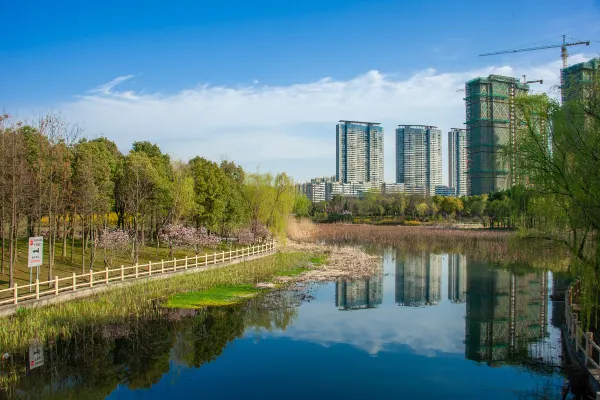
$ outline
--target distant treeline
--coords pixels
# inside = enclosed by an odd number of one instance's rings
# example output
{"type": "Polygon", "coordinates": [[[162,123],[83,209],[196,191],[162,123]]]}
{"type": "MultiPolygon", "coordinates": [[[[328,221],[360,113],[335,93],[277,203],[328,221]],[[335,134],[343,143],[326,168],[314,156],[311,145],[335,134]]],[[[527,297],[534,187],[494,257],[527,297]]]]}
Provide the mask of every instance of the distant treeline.
{"type": "Polygon", "coordinates": [[[395,194],[368,193],[362,198],[334,196],[332,200],[313,204],[308,214],[316,220],[326,222],[359,222],[370,221],[381,224],[402,222],[408,225],[417,225],[423,222],[450,220],[461,221],[472,221],[480,223],[485,227],[506,228],[533,228],[555,222],[553,218],[549,219],[547,211],[547,198],[538,195],[522,186],[516,186],[512,189],[487,195],[482,195],[455,197],[413,195],[401,193],[395,194]]]}

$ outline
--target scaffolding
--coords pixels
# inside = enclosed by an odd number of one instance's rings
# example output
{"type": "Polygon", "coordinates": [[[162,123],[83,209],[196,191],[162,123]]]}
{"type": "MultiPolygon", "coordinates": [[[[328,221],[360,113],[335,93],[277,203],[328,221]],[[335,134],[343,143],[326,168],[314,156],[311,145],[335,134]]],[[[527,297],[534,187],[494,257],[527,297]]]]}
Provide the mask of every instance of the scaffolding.
{"type": "Polygon", "coordinates": [[[517,94],[528,92],[528,85],[522,83],[516,78],[507,77],[498,75],[491,75],[486,78],[477,78],[466,83],[465,93],[466,111],[466,123],[468,141],[467,152],[467,170],[469,194],[474,195],[485,194],[507,189],[517,182],[516,162],[505,158],[502,154],[503,149],[516,146],[517,123],[515,101],[517,94]]]}

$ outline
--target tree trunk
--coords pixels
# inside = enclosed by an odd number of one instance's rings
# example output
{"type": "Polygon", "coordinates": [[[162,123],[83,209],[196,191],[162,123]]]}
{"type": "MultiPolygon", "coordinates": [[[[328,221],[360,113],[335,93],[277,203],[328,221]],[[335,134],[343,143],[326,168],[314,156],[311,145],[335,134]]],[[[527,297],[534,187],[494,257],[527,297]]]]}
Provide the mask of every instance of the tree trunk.
{"type": "Polygon", "coordinates": [[[63,222],[62,241],[62,257],[66,259],[67,253],[66,247],[67,241],[67,233],[68,229],[67,222],[67,215],[66,212],[63,218],[63,222]]]}
{"type": "Polygon", "coordinates": [[[83,216],[81,216],[82,228],[82,274],[85,274],[85,251],[86,239],[85,220],[83,216]]]}
{"type": "Polygon", "coordinates": [[[74,254],[75,240],[76,220],[76,213],[74,212],[72,213],[71,214],[71,222],[70,220],[71,228],[71,247],[70,252],[71,264],[75,263],[74,262],[74,254]]]}

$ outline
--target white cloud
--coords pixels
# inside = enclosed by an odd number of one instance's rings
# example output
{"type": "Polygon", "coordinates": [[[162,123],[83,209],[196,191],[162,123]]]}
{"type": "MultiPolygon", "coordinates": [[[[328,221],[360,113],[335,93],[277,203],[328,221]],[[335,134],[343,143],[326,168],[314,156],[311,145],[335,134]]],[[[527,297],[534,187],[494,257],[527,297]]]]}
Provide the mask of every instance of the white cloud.
{"type": "MultiPolygon", "coordinates": [[[[265,171],[285,170],[300,181],[319,175],[332,175],[335,171],[335,125],[339,119],[365,120],[381,122],[385,130],[385,175],[387,181],[394,181],[394,131],[397,124],[427,124],[439,126],[445,133],[450,127],[462,127],[464,120],[464,94],[455,90],[464,87],[465,81],[492,73],[519,76],[526,74],[529,79],[544,79],[544,85],[536,85],[535,90],[545,90],[558,83],[560,61],[551,63],[540,65],[491,67],[463,72],[444,73],[431,69],[421,71],[405,79],[398,79],[376,71],[371,71],[347,81],[325,78],[318,81],[287,86],[259,86],[258,82],[246,87],[236,88],[203,85],[171,94],[119,91],[118,85],[131,78],[131,75],[119,77],[62,106],[62,110],[68,118],[85,124],[87,136],[104,135],[113,140],[126,152],[132,141],[145,140],[156,142],[163,150],[177,155],[185,159],[197,155],[216,160],[224,155],[252,170],[258,165],[265,171]]],[[[588,58],[580,54],[570,57],[572,64],[588,58]]]]}

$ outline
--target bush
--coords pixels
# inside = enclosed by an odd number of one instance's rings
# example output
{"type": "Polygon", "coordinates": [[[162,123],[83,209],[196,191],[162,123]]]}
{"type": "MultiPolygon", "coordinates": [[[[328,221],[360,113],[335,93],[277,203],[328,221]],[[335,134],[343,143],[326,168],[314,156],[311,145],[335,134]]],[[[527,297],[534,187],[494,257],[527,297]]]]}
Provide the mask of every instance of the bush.
{"type": "Polygon", "coordinates": [[[404,221],[403,224],[405,226],[420,226],[422,222],[414,220],[410,220],[408,221],[404,221]]]}

